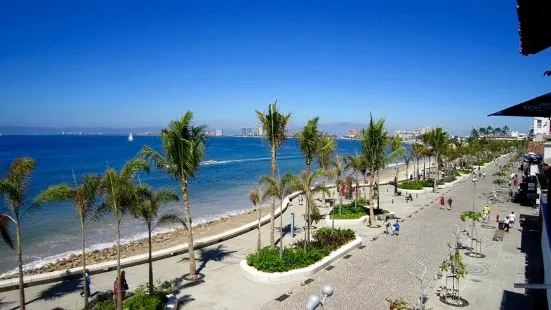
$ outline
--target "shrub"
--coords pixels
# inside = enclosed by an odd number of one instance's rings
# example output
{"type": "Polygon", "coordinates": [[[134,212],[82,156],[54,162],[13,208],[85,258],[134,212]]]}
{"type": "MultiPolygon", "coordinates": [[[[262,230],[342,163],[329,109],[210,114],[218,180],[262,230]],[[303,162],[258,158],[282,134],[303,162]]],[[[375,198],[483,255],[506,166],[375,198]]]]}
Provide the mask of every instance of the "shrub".
{"type": "MultiPolygon", "coordinates": [[[[454,176],[448,176],[444,178],[440,181],[444,181],[442,182],[447,183],[452,182],[456,180],[456,177],[454,176]]],[[[439,182],[438,182],[439,184],[441,183],[439,182]]]]}
{"type": "MultiPolygon", "coordinates": [[[[133,310],[163,310],[168,300],[166,296],[167,295],[172,293],[172,285],[169,281],[161,282],[159,280],[153,289],[153,295],[149,295],[148,284],[139,285],[136,289],[133,296],[125,300],[123,306],[124,309],[133,310]]],[[[93,309],[98,310],[114,310],[115,308],[113,300],[106,300],[95,305],[93,309]]]]}
{"type": "MultiPolygon", "coordinates": [[[[369,208],[363,207],[358,201],[358,207],[355,206],[355,201],[347,204],[334,206],[330,213],[331,219],[358,219],[364,216],[369,215],[369,208]]],[[[374,209],[374,214],[376,215],[385,214],[389,212],[383,209],[374,209]]]]}
{"type": "Polygon", "coordinates": [[[337,249],[355,238],[355,232],[350,229],[338,229],[322,228],[312,234],[315,241],[311,242],[306,252],[304,250],[304,240],[297,241],[290,247],[284,249],[282,259],[279,255],[279,249],[269,248],[264,248],[257,252],[247,255],[247,264],[261,271],[270,273],[277,272],[284,272],[295,269],[303,268],[313,264],[330,254],[332,250],[337,249]]]}
{"type": "Polygon", "coordinates": [[[411,190],[422,190],[424,186],[423,186],[424,184],[422,180],[420,181],[408,181],[403,183],[399,183],[398,186],[398,188],[402,189],[411,190]]]}
{"type": "Polygon", "coordinates": [[[96,304],[93,309],[96,310],[115,310],[114,300],[107,300],[96,304]]]}

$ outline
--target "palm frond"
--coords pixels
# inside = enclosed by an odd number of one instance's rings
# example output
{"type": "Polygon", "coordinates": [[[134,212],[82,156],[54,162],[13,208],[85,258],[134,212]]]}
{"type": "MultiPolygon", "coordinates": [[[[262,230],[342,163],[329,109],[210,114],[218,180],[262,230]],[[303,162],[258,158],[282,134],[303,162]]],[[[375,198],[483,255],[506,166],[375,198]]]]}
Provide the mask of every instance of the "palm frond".
{"type": "Polygon", "coordinates": [[[13,240],[9,231],[9,225],[11,221],[9,216],[6,214],[1,214],[0,212],[0,233],[5,243],[12,249],[14,249],[14,244],[13,240]]]}
{"type": "Polygon", "coordinates": [[[112,213],[112,210],[110,204],[106,202],[103,202],[97,207],[94,213],[93,218],[94,221],[99,221],[106,216],[112,213]]]}
{"type": "Polygon", "coordinates": [[[171,170],[171,165],[165,157],[155,150],[146,144],[141,150],[139,154],[140,157],[146,160],[154,165],[158,171],[165,172],[170,172],[171,170]]]}
{"type": "Polygon", "coordinates": [[[286,139],[286,130],[288,126],[291,115],[290,113],[284,115],[279,112],[277,108],[277,99],[273,104],[269,104],[268,109],[266,113],[261,112],[257,110],[255,112],[259,121],[263,126],[265,135],[271,147],[279,147],[286,139]]]}
{"type": "Polygon", "coordinates": [[[128,179],[134,179],[139,172],[142,171],[149,173],[149,165],[147,161],[143,159],[132,159],[125,163],[125,164],[121,170],[120,173],[121,178],[128,179]]]}
{"type": "Polygon", "coordinates": [[[188,227],[184,219],[180,218],[176,213],[166,213],[161,216],[158,220],[155,226],[171,224],[181,224],[187,231],[188,227]]]}
{"type": "Polygon", "coordinates": [[[174,191],[170,189],[160,189],[155,192],[154,196],[156,197],[155,199],[159,204],[163,204],[171,202],[175,202],[179,201],[179,197],[177,193],[174,191]]]}
{"type": "Polygon", "coordinates": [[[28,209],[32,212],[39,210],[44,204],[59,203],[68,200],[74,199],[76,191],[68,185],[64,184],[51,186],[37,195],[28,209]]]}

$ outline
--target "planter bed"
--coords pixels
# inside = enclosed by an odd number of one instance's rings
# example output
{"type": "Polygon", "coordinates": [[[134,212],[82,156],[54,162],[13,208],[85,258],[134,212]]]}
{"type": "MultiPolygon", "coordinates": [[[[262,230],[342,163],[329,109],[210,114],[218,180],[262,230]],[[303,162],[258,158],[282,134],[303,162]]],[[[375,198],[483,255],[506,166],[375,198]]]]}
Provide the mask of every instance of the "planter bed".
{"type": "Polygon", "coordinates": [[[345,255],[362,244],[362,240],[358,235],[356,238],[338,249],[332,252],[327,256],[311,265],[306,267],[285,272],[279,272],[269,273],[260,271],[255,268],[248,265],[246,260],[241,260],[240,265],[242,274],[250,281],[258,283],[273,284],[304,280],[332,263],[345,255]]]}

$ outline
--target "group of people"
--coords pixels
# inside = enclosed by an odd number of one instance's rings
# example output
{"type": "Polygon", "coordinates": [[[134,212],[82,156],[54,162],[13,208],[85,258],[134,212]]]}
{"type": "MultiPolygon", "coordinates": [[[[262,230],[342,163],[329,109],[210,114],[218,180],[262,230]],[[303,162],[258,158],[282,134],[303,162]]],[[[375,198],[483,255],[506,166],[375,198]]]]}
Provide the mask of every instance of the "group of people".
{"type": "Polygon", "coordinates": [[[399,220],[396,220],[396,222],[392,224],[391,224],[389,215],[385,217],[384,225],[385,229],[384,233],[386,234],[395,235],[399,235],[400,227],[400,225],[399,220]]]}
{"type": "MultiPolygon", "coordinates": [[[[91,292],[90,288],[91,280],[90,272],[87,268],[85,271],[84,291],[79,294],[83,297],[86,291],[88,292],[88,296],[91,296],[91,292]]],[[[121,296],[123,300],[124,300],[126,296],[129,289],[129,288],[125,275],[125,271],[121,271],[121,296]]],[[[119,278],[117,277],[114,282],[114,288],[113,293],[115,302],[116,304],[116,299],[118,295],[119,282],[119,278]]]]}
{"type": "MultiPolygon", "coordinates": [[[[440,209],[445,209],[446,201],[444,196],[442,195],[440,198],[440,205],[441,205],[440,209]]],[[[447,200],[447,210],[451,210],[453,200],[450,196],[447,200]]]]}

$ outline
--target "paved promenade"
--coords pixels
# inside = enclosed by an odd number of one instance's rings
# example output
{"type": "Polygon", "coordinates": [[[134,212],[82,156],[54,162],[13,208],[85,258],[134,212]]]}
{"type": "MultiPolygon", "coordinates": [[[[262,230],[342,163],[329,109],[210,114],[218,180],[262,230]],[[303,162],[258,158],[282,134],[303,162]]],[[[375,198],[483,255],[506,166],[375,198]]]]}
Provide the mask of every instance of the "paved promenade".
{"type": "MultiPolygon", "coordinates": [[[[192,282],[181,281],[178,296],[182,302],[182,309],[303,309],[310,294],[320,294],[323,284],[331,284],[335,290],[335,295],[328,300],[325,309],[386,309],[385,299],[402,297],[414,303],[419,293],[419,284],[407,271],[420,272],[419,260],[428,266],[427,278],[433,276],[447,252],[446,243],[454,237],[451,229],[457,224],[463,228],[467,226],[459,220],[460,212],[472,209],[473,186],[470,180],[458,185],[448,194],[449,188],[439,190],[438,194],[422,193],[412,202],[406,203],[403,197],[392,197],[392,186],[382,186],[381,191],[381,207],[395,212],[397,216],[405,219],[400,236],[379,235],[383,229],[373,229],[363,226],[354,226],[366,247],[353,251],[348,259],[342,259],[334,263],[334,269],[328,271],[324,270],[313,276],[313,282],[303,286],[297,282],[275,285],[251,283],[241,275],[239,263],[248,253],[255,251],[257,232],[253,231],[202,250],[197,251],[198,267],[205,276],[202,281],[192,282]],[[440,210],[434,201],[442,194],[449,195],[454,199],[452,211],[440,210]],[[281,302],[274,299],[286,293],[291,295],[281,302]],[[373,236],[378,236],[377,241],[371,241],[373,236]]],[[[523,256],[515,250],[520,232],[511,230],[502,246],[507,248],[505,252],[490,242],[483,245],[488,259],[480,259],[469,265],[471,272],[462,289],[465,297],[474,305],[485,306],[477,309],[496,309],[495,300],[500,299],[505,284],[511,286],[514,281],[522,281],[520,273],[514,277],[504,276],[495,277],[491,284],[474,281],[478,264],[495,264],[491,259],[493,251],[497,253],[510,253],[509,259],[524,263],[523,256]],[[477,297],[480,289],[487,289],[489,298],[477,297]]],[[[57,307],[64,309],[78,309],[82,308],[81,285],[78,281],[71,281],[26,288],[27,309],[51,309],[57,307]]],[[[179,277],[188,272],[187,254],[154,262],[155,279],[167,280],[179,277]]],[[[136,285],[147,282],[147,265],[126,268],[128,281],[132,290],[136,285]]],[[[92,291],[112,289],[115,271],[92,276],[92,291]]],[[[297,228],[304,224],[301,217],[305,209],[296,202],[283,214],[284,226],[289,224],[290,213],[295,213],[297,228]]],[[[17,307],[17,290],[0,294],[0,309],[11,309],[17,307]]],[[[440,284],[434,280],[428,292],[429,305],[435,309],[446,309],[436,298],[434,292],[440,284]]],[[[487,191],[492,185],[493,166],[487,169],[488,178],[477,183],[477,192],[487,191]]],[[[284,245],[302,238],[303,231],[299,228],[294,239],[288,234],[284,239],[284,245]]],[[[268,224],[263,229],[263,245],[268,243],[268,224]]],[[[323,221],[316,226],[332,225],[323,221]]],[[[482,202],[477,202],[477,208],[481,210],[482,202]]],[[[521,208],[511,204],[510,210],[521,208]]],[[[324,208],[321,213],[326,213],[329,208],[324,208]]]]}

